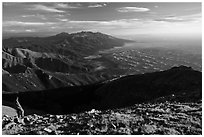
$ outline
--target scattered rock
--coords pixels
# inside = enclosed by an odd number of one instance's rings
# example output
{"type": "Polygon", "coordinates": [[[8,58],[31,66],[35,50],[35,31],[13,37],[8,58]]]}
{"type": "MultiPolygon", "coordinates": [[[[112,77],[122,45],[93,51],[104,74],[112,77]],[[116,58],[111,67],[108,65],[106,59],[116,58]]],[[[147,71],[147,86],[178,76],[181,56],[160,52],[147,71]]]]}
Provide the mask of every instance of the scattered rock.
{"type": "Polygon", "coordinates": [[[100,111],[93,109],[92,110],[87,112],[89,114],[95,114],[100,113],[100,111]]]}
{"type": "Polygon", "coordinates": [[[77,117],[76,116],[72,116],[70,117],[74,120],[76,120],[77,117]]]}
{"type": "Polygon", "coordinates": [[[34,134],[47,135],[59,135],[64,134],[66,135],[71,134],[75,135],[79,134],[85,135],[89,134],[93,135],[98,134],[104,135],[109,134],[124,134],[128,135],[130,134],[139,135],[143,134],[148,135],[148,134],[173,135],[178,135],[182,134],[187,135],[193,134],[194,135],[202,135],[202,114],[201,103],[186,103],[166,102],[164,103],[157,103],[151,104],[149,103],[137,104],[131,107],[112,110],[100,111],[93,109],[90,111],[77,114],[57,115],[43,115],[45,116],[33,115],[25,116],[23,120],[24,124],[20,123],[17,117],[13,117],[5,116],[2,117],[2,134],[29,134],[36,135],[34,134]]]}
{"type": "Polygon", "coordinates": [[[48,128],[44,128],[44,132],[45,131],[49,133],[53,132],[52,131],[52,130],[48,128]]]}
{"type": "Polygon", "coordinates": [[[172,135],[180,135],[180,133],[176,130],[173,128],[163,128],[165,129],[164,132],[165,134],[172,135]]]}
{"type": "Polygon", "coordinates": [[[157,129],[156,125],[144,125],[142,128],[142,132],[145,134],[151,134],[155,133],[157,129]]]}

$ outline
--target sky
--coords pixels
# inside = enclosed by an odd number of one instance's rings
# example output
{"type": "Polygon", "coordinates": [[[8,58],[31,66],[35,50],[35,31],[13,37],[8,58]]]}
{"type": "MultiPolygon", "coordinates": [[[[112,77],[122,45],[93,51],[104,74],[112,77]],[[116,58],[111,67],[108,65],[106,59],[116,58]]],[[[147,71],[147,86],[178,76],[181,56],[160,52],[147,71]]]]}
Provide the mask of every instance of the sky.
{"type": "Polygon", "coordinates": [[[49,2],[43,3],[36,3],[32,2],[26,3],[12,2],[3,2],[3,36],[7,37],[12,36],[49,36],[57,34],[61,32],[74,33],[74,32],[85,31],[101,32],[115,36],[119,36],[150,35],[154,35],[181,36],[201,37],[202,31],[201,3],[197,2],[193,3],[165,2],[166,3],[148,2],[143,3],[139,2],[129,3],[120,2],[116,3],[80,3],[64,3],[66,2],[58,3],[49,2]]]}

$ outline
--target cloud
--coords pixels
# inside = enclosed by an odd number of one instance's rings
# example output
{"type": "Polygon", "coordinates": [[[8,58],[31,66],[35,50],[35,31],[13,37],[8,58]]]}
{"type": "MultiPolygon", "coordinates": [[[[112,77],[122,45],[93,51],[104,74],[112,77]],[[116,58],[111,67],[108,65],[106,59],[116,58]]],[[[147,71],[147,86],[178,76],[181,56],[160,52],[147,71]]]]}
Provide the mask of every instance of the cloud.
{"type": "Polygon", "coordinates": [[[55,16],[62,17],[66,16],[61,14],[56,14],[55,16]]]}
{"type": "Polygon", "coordinates": [[[36,14],[31,14],[29,15],[22,15],[21,17],[25,18],[29,18],[32,17],[33,18],[34,17],[39,18],[43,20],[47,20],[48,19],[44,16],[46,15],[36,14]]]}
{"type": "Polygon", "coordinates": [[[103,21],[96,21],[92,20],[84,21],[77,21],[71,20],[67,22],[64,24],[58,25],[65,28],[68,26],[73,26],[71,27],[78,29],[76,28],[81,28],[85,29],[102,31],[106,30],[108,31],[112,29],[121,30],[119,29],[125,28],[129,28],[131,26],[135,26],[135,24],[139,26],[138,23],[138,22],[142,22],[138,19],[135,18],[131,19],[121,19],[117,20],[103,21]]]}
{"type": "Polygon", "coordinates": [[[170,15],[172,16],[168,16],[161,18],[155,19],[155,21],[159,21],[174,22],[193,22],[191,21],[196,22],[202,21],[201,20],[201,13],[196,14],[182,16],[174,16],[170,15]]]}
{"type": "Polygon", "coordinates": [[[32,14],[34,15],[22,15],[21,17],[25,18],[29,17],[33,17],[37,15],[32,14]]]}
{"type": "Polygon", "coordinates": [[[54,5],[54,7],[59,8],[67,9],[80,8],[80,6],[78,5],[74,5],[62,3],[58,3],[54,5]]]}
{"type": "Polygon", "coordinates": [[[188,34],[195,34],[200,32],[201,28],[201,24],[202,23],[193,21],[183,22],[178,22],[160,21],[156,21],[153,19],[141,19],[134,18],[130,19],[122,19],[106,21],[96,21],[92,20],[84,21],[75,21],[71,20],[63,24],[59,25],[61,28],[65,28],[69,26],[71,26],[76,30],[84,30],[97,31],[106,33],[111,34],[128,34],[126,35],[133,34],[156,34],[160,35],[165,34],[181,34],[179,33],[188,34]]]}
{"type": "Polygon", "coordinates": [[[17,28],[19,29],[4,29],[3,32],[12,33],[23,33],[24,32],[29,33],[36,32],[36,30],[32,29],[21,29],[17,28]]]}
{"type": "Polygon", "coordinates": [[[55,33],[64,31],[71,32],[82,31],[80,30],[98,31],[104,33],[106,33],[112,35],[119,35],[152,34],[161,35],[166,34],[170,35],[179,34],[201,34],[201,26],[202,22],[201,13],[197,14],[181,16],[177,16],[173,15],[165,16],[159,21],[158,21],[154,19],[147,18],[143,19],[142,18],[120,19],[106,21],[92,20],[70,20],[65,18],[55,17],[56,21],[54,22],[45,22],[41,21],[35,22],[27,21],[29,22],[15,21],[4,21],[3,24],[3,31],[5,32],[12,33],[21,32],[19,31],[26,32],[26,31],[30,34],[36,33],[37,34],[45,33],[50,35],[55,33]],[[33,33],[29,32],[29,30],[35,30],[33,33]]]}
{"type": "Polygon", "coordinates": [[[183,18],[174,16],[175,17],[166,17],[163,19],[167,20],[178,21],[184,21],[184,19],[183,18]]]}
{"type": "Polygon", "coordinates": [[[13,32],[13,33],[17,31],[18,30],[12,29],[3,29],[4,32],[13,32]]]}
{"type": "Polygon", "coordinates": [[[64,22],[68,21],[68,19],[59,18],[55,18],[58,20],[64,22]]]}
{"type": "Polygon", "coordinates": [[[3,26],[37,26],[48,25],[52,25],[57,23],[54,22],[29,22],[15,21],[3,21],[3,26]]]}
{"type": "Polygon", "coordinates": [[[119,12],[145,12],[150,10],[151,9],[140,7],[123,7],[115,9],[119,12]]]}
{"type": "Polygon", "coordinates": [[[58,13],[62,13],[66,11],[56,9],[55,7],[49,7],[44,5],[36,4],[35,6],[34,4],[32,8],[29,8],[29,10],[33,10],[42,11],[51,12],[58,13]]]}
{"type": "Polygon", "coordinates": [[[128,22],[137,21],[141,19],[133,18],[131,19],[123,19],[113,20],[105,21],[101,21],[87,20],[83,21],[77,20],[79,21],[70,20],[69,23],[80,23],[78,24],[87,23],[95,23],[104,24],[113,23],[124,22],[128,22]]]}
{"type": "Polygon", "coordinates": [[[24,31],[29,32],[35,32],[35,30],[31,29],[27,29],[24,31]]]}
{"type": "Polygon", "coordinates": [[[184,19],[180,17],[170,16],[171,17],[167,17],[156,19],[154,20],[156,21],[160,21],[173,22],[181,22],[186,21],[184,19]]]}
{"type": "Polygon", "coordinates": [[[101,21],[77,21],[71,20],[73,21],[69,21],[69,23],[80,23],[78,24],[87,23],[94,23],[103,22],[101,21]]]}
{"type": "Polygon", "coordinates": [[[89,5],[88,8],[95,8],[107,6],[107,4],[103,3],[105,4],[101,4],[89,5]]]}

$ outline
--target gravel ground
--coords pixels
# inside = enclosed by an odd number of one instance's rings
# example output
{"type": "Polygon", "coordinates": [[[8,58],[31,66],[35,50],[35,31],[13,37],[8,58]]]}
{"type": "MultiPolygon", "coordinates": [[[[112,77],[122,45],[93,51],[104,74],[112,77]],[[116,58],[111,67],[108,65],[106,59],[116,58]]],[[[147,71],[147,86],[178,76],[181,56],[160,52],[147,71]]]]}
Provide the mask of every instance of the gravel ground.
{"type": "Polygon", "coordinates": [[[149,103],[137,104],[133,106],[119,109],[114,109],[110,110],[100,111],[93,109],[89,111],[77,114],[57,115],[51,115],[49,114],[41,116],[36,114],[25,116],[22,121],[18,121],[16,117],[11,117],[4,115],[2,122],[2,134],[32,134],[49,135],[53,134],[57,135],[70,134],[74,134],[78,135],[83,134],[96,135],[101,134],[105,135],[126,134],[124,135],[133,134],[143,134],[147,135],[149,134],[172,135],[202,135],[202,103],[187,103],[169,102],[167,101],[162,103],[149,103]]]}

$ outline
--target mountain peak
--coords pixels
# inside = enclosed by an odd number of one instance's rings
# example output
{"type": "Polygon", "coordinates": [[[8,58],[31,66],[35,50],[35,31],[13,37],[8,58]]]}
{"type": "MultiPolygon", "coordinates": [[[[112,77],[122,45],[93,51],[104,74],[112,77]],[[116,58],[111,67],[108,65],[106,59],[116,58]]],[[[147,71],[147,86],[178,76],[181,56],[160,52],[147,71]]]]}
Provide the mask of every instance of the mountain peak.
{"type": "Polygon", "coordinates": [[[170,70],[192,70],[192,68],[187,66],[182,65],[180,66],[176,66],[171,68],[170,70]]]}
{"type": "Polygon", "coordinates": [[[57,36],[69,36],[69,33],[65,32],[62,32],[56,35],[57,36]]]}

